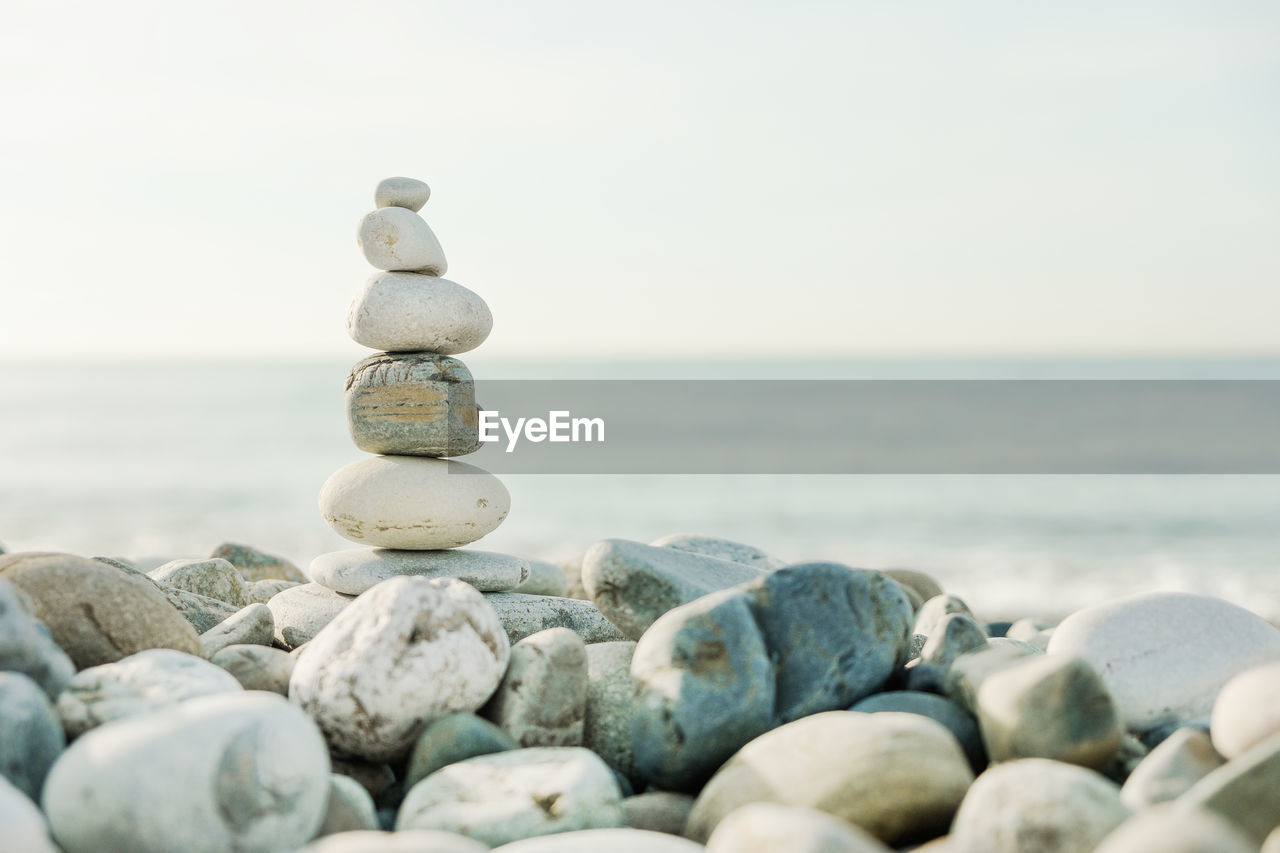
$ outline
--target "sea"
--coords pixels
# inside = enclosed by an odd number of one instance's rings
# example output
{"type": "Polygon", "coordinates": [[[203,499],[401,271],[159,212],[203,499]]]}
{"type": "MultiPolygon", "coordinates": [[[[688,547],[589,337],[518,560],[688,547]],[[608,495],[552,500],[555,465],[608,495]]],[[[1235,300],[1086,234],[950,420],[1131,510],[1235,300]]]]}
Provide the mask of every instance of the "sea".
{"type": "MultiPolygon", "coordinates": [[[[833,560],[864,568],[906,567],[928,572],[985,618],[1058,617],[1082,606],[1145,590],[1179,590],[1220,596],[1280,622],[1280,475],[1066,475],[504,474],[512,498],[509,518],[474,547],[557,561],[577,559],[594,541],[611,537],[645,541],[681,531],[723,537],[755,545],[787,561],[833,560]]],[[[261,363],[51,362],[34,359],[0,364],[0,544],[10,551],[39,550],[134,558],[148,565],[167,558],[205,556],[222,541],[246,543],[287,557],[303,568],[319,553],[352,546],[328,529],[316,510],[317,491],[332,471],[363,456],[347,436],[342,387],[349,365],[335,361],[261,363]]],[[[480,389],[485,379],[543,379],[1280,379],[1280,359],[790,359],[643,361],[468,360],[480,389]]]]}

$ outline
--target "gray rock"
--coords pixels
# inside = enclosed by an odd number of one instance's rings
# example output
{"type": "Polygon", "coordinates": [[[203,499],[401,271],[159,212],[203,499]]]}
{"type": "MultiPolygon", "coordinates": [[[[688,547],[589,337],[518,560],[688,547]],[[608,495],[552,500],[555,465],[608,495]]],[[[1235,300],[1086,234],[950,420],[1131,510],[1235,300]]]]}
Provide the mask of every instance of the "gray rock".
{"type": "Polygon", "coordinates": [[[728,814],[752,802],[767,802],[817,809],[851,823],[893,847],[930,838],[944,832],[974,776],[955,738],[942,725],[917,714],[880,713],[868,714],[837,711],[816,714],[775,729],[747,744],[722,767],[699,794],[685,832],[690,838],[705,841],[728,814]]]}
{"type": "Polygon", "coordinates": [[[699,853],[703,847],[685,839],[663,834],[628,828],[585,830],[527,839],[504,845],[495,849],[492,853],[600,853],[604,851],[611,853],[699,853]]]}
{"type": "Polygon", "coordinates": [[[324,819],[317,833],[318,837],[333,835],[337,833],[379,829],[379,824],[373,799],[365,789],[355,780],[347,776],[331,773],[329,777],[329,790],[324,819]]]}
{"type": "Polygon", "coordinates": [[[949,614],[958,613],[964,614],[976,619],[968,606],[963,600],[956,596],[944,593],[927,599],[916,614],[916,619],[912,633],[925,635],[927,637],[933,636],[940,622],[949,614]]]}
{"type": "Polygon", "coordinates": [[[1211,733],[1214,746],[1220,754],[1229,759],[1239,755],[1271,736],[1280,732],[1280,662],[1249,669],[1232,678],[1221,690],[1212,708],[1211,733]]]}
{"type": "Polygon", "coordinates": [[[486,853],[490,848],[486,845],[457,834],[427,830],[415,830],[398,832],[370,831],[352,831],[324,837],[313,842],[300,849],[297,853],[486,853]]]}
{"type": "Polygon", "coordinates": [[[553,563],[537,560],[527,560],[530,569],[528,579],[511,591],[522,594],[567,597],[570,591],[568,579],[561,567],[553,563]]]}
{"type": "Polygon", "coordinates": [[[1178,800],[1181,805],[1202,808],[1215,812],[1234,823],[1249,836],[1256,845],[1261,845],[1273,829],[1280,825],[1280,800],[1275,794],[1280,788],[1280,733],[1255,745],[1217,769],[1213,770],[1189,788],[1178,800]]]}
{"type": "Polygon", "coordinates": [[[709,595],[662,615],[644,635],[635,648],[630,671],[636,685],[632,724],[632,744],[637,775],[663,789],[692,792],[742,745],[771,728],[775,717],[775,669],[753,613],[751,595],[734,588],[709,595]]]}
{"type": "Polygon", "coordinates": [[[161,590],[169,602],[200,635],[212,629],[237,613],[237,607],[220,600],[178,588],[168,587],[161,590]]]}
{"type": "Polygon", "coordinates": [[[61,853],[50,837],[44,816],[36,804],[4,777],[0,775],[0,826],[3,830],[6,849],[18,853],[61,853]]]}
{"type": "Polygon", "coordinates": [[[289,560],[257,549],[250,546],[233,543],[223,543],[213,550],[210,557],[225,560],[232,564],[246,581],[253,582],[268,580],[282,580],[299,583],[305,583],[307,579],[299,569],[289,560]]]}
{"type": "Polygon", "coordinates": [[[137,574],[145,574],[131,561],[125,558],[96,556],[91,558],[96,561],[113,566],[122,570],[137,574]]]}
{"type": "Polygon", "coordinates": [[[774,853],[785,850],[789,853],[891,853],[891,849],[863,830],[824,812],[813,809],[766,802],[755,802],[741,807],[728,815],[719,823],[709,839],[705,848],[708,853],[774,853]]]}
{"type": "Polygon", "coordinates": [[[419,211],[430,198],[431,189],[424,181],[405,177],[388,177],[379,182],[375,190],[375,204],[378,208],[394,206],[402,207],[415,212],[419,211]]]}
{"type": "Polygon", "coordinates": [[[272,647],[250,644],[225,646],[211,657],[211,662],[230,673],[246,690],[263,690],[287,696],[289,682],[296,659],[288,653],[272,647]]]}
{"type": "Polygon", "coordinates": [[[275,641],[287,649],[294,649],[313,638],[341,612],[355,600],[355,596],[342,595],[316,583],[309,583],[287,589],[270,599],[266,604],[272,613],[275,627],[275,641]]]}
{"type": "Polygon", "coordinates": [[[248,603],[246,583],[232,564],[220,558],[204,559],[182,559],[171,561],[147,574],[163,587],[182,589],[211,598],[217,599],[240,609],[248,603]]]}
{"type": "Polygon", "coordinates": [[[357,548],[323,554],[314,559],[308,569],[314,582],[344,594],[359,595],[384,580],[399,576],[458,578],[483,592],[512,590],[528,579],[530,570],[528,561],[510,555],[486,551],[457,549],[427,551],[357,548]]]}
{"type": "Polygon", "coordinates": [[[972,769],[977,773],[987,765],[987,759],[977,721],[974,716],[952,701],[942,696],[914,691],[888,691],[870,696],[857,702],[848,710],[863,713],[896,712],[919,714],[934,720],[949,730],[960,744],[972,769]]]}
{"type": "Polygon", "coordinates": [[[936,622],[934,629],[921,649],[920,658],[922,662],[945,667],[949,667],[960,654],[987,646],[988,638],[983,627],[967,614],[954,612],[946,615],[936,622]]]}
{"type": "Polygon", "coordinates": [[[587,672],[586,646],[577,634],[566,628],[553,628],[530,635],[513,645],[505,675],[494,693],[480,713],[516,739],[522,747],[547,746],[581,746],[583,741],[587,672]]]}
{"type": "Polygon", "coordinates": [[[929,574],[915,570],[896,568],[882,569],[882,572],[898,583],[914,591],[919,597],[922,603],[944,594],[943,587],[929,574]]]}
{"type": "Polygon", "coordinates": [[[85,669],[77,674],[57,700],[56,708],[63,727],[70,737],[76,737],[101,724],[126,717],[149,713],[186,699],[242,690],[238,681],[224,670],[201,658],[169,649],[153,649],[140,652],[118,661],[85,669]]]}
{"type": "Polygon", "coordinates": [[[694,797],[684,794],[661,791],[655,791],[625,798],[622,803],[626,825],[632,828],[680,836],[683,830],[694,803],[694,797]]]}
{"type": "Polygon", "coordinates": [[[30,798],[37,800],[49,769],[60,755],[65,745],[65,737],[55,709],[40,686],[26,675],[16,672],[0,672],[0,774],[30,798]]]}
{"type": "Polygon", "coordinates": [[[376,801],[391,789],[396,784],[396,774],[388,764],[333,756],[331,751],[330,756],[332,772],[349,778],[356,782],[376,801]]]}
{"type": "Polygon", "coordinates": [[[557,563],[564,575],[568,589],[564,597],[587,601],[591,601],[591,596],[586,592],[582,579],[582,555],[573,558],[561,560],[557,563]]]}
{"type": "Polygon", "coordinates": [[[630,640],[586,645],[587,666],[586,693],[583,744],[598,755],[617,772],[635,784],[640,778],[636,771],[632,746],[632,722],[635,699],[635,690],[630,668],[636,644],[630,640]]]}
{"type": "Polygon", "coordinates": [[[592,752],[579,747],[543,747],[490,754],[449,765],[414,785],[406,796],[397,816],[396,829],[435,829],[458,833],[493,846],[532,837],[589,828],[619,827],[624,825],[621,794],[609,768],[592,752]]]}
{"type": "Polygon", "coordinates": [[[1040,758],[1027,758],[996,765],[978,777],[961,803],[951,829],[951,841],[959,850],[989,853],[1090,853],[1113,829],[1129,817],[1130,811],[1121,803],[1117,786],[1097,773],[1078,766],[1040,758]]]}
{"type": "Polygon", "coordinates": [[[54,643],[46,626],[33,616],[35,606],[26,594],[11,582],[0,578],[0,671],[9,671],[21,673],[31,678],[52,698],[56,697],[75,673],[75,666],[65,652],[54,643]]]}
{"type": "Polygon", "coordinates": [[[472,375],[462,362],[448,356],[429,352],[384,353],[367,357],[354,365],[346,379],[345,394],[348,427],[355,446],[369,453],[437,457],[466,455],[479,449],[478,411],[472,375]]]}
{"type": "Polygon", "coordinates": [[[206,850],[269,851],[294,849],[313,837],[323,819],[329,786],[329,764],[322,736],[304,713],[285,699],[262,692],[237,692],[189,700],[144,716],[129,718],[91,731],[71,745],[49,773],[42,800],[54,837],[67,853],[100,853],[106,849],[145,853],[206,850]],[[182,780],[202,780],[201,784],[184,784],[182,780]]]}
{"type": "Polygon", "coordinates": [[[759,578],[767,572],[743,564],[668,547],[656,547],[621,539],[607,539],[593,545],[584,557],[582,572],[584,587],[602,613],[629,639],[636,640],[664,613],[707,594],[759,578]]]}
{"type": "Polygon", "coordinates": [[[1195,727],[1184,727],[1177,730],[1153,749],[1132,772],[1122,787],[1121,798],[1126,805],[1135,811],[1178,798],[1201,779],[1224,764],[1224,758],[1214,750],[1208,733],[1195,727]]]}
{"type": "Polygon", "coordinates": [[[1098,770],[1107,768],[1119,751],[1124,733],[1123,723],[1103,681],[1090,665],[1081,659],[1055,655],[1029,657],[990,675],[979,688],[977,699],[977,715],[987,753],[993,762],[1032,757],[1053,759],[1098,770]]]}
{"type": "Polygon", "coordinates": [[[991,640],[985,647],[961,654],[954,660],[945,677],[945,694],[968,712],[976,713],[978,692],[983,682],[993,674],[1030,656],[1041,653],[1031,647],[1007,641],[991,640]]]}
{"type": "Polygon", "coordinates": [[[246,584],[246,594],[250,603],[259,603],[266,604],[271,598],[287,589],[302,585],[297,582],[279,579],[266,579],[257,581],[251,581],[246,584]]]}
{"type": "Polygon", "coordinates": [[[519,743],[508,734],[488,721],[470,713],[454,713],[429,724],[416,741],[410,754],[405,777],[405,788],[411,788],[422,779],[449,765],[475,757],[519,748],[519,743]]]}
{"type": "Polygon", "coordinates": [[[1008,638],[1030,643],[1034,645],[1036,640],[1049,629],[1053,627],[1053,623],[1048,620],[1031,617],[1026,617],[1014,621],[1004,635],[1008,638]]]}
{"type": "Polygon", "coordinates": [[[269,646],[274,642],[274,619],[270,610],[266,605],[254,603],[247,606],[200,636],[206,656],[211,658],[222,649],[234,644],[253,644],[269,646]]]}
{"type": "Polygon", "coordinates": [[[1116,827],[1092,853],[1144,853],[1149,850],[1164,853],[1258,853],[1258,846],[1228,821],[1213,813],[1198,809],[1189,809],[1166,803],[1135,815],[1116,827]]]}
{"type": "Polygon", "coordinates": [[[536,632],[555,627],[566,627],[578,634],[587,644],[627,639],[590,601],[549,596],[514,593],[487,593],[485,598],[497,613],[506,630],[509,641],[514,643],[536,632]]]}
{"type": "Polygon", "coordinates": [[[654,541],[650,545],[669,548],[731,561],[764,571],[772,571],[783,567],[786,563],[753,546],[721,538],[692,534],[673,534],[654,541]]]}

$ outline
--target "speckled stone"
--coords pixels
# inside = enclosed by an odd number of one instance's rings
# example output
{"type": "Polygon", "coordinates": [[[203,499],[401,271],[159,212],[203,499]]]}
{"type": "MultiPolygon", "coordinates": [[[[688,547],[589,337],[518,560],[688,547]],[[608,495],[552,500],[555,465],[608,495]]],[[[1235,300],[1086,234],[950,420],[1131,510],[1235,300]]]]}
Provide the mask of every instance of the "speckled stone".
{"type": "Polygon", "coordinates": [[[357,595],[386,579],[398,576],[457,578],[484,592],[513,590],[530,576],[529,561],[511,555],[488,551],[461,549],[423,551],[358,548],[326,553],[316,557],[309,566],[309,572],[314,581],[335,591],[350,595],[357,595]]]}
{"type": "Polygon", "coordinates": [[[273,615],[276,642],[288,649],[297,648],[312,639],[340,613],[355,600],[355,596],[343,595],[315,582],[289,588],[266,602],[273,615]]]}
{"type": "Polygon", "coordinates": [[[415,212],[419,211],[429,200],[431,192],[430,187],[421,180],[399,176],[385,178],[378,183],[374,195],[376,208],[399,207],[415,212]]]}
{"type": "Polygon", "coordinates": [[[509,641],[514,643],[538,631],[556,627],[565,627],[574,631],[588,644],[627,639],[590,601],[549,596],[514,593],[486,593],[485,598],[497,613],[506,630],[509,641]]]}
{"type": "Polygon", "coordinates": [[[654,546],[671,548],[692,553],[733,561],[764,571],[771,571],[783,567],[786,563],[753,546],[721,538],[694,534],[672,534],[649,543],[654,546]]]}
{"type": "Polygon", "coordinates": [[[271,580],[281,580],[301,583],[306,582],[306,578],[298,568],[288,559],[262,551],[251,546],[228,542],[221,544],[213,550],[209,557],[223,559],[231,563],[248,583],[271,580]]]}
{"type": "Polygon", "coordinates": [[[359,290],[349,309],[347,327],[350,337],[359,344],[381,351],[396,352],[429,352],[451,355],[467,352],[481,345],[489,335],[493,322],[492,313],[482,298],[462,285],[447,279],[410,272],[382,272],[370,277],[359,290]]]}
{"type": "Polygon", "coordinates": [[[236,608],[244,607],[247,602],[246,582],[232,564],[220,558],[207,559],[181,559],[172,561],[148,573],[150,577],[163,587],[182,589],[224,602],[236,608]]]}
{"type": "Polygon", "coordinates": [[[378,353],[355,364],[346,378],[345,395],[348,428],[356,447],[370,453],[434,457],[466,455],[479,449],[478,411],[472,374],[462,362],[444,355],[424,352],[408,353],[378,353]]]}
{"type": "Polygon", "coordinates": [[[959,655],[972,650],[985,647],[988,638],[984,629],[973,617],[965,613],[953,612],[945,615],[936,622],[934,628],[921,649],[920,658],[922,662],[945,667],[949,667],[959,655]]]}
{"type": "Polygon", "coordinates": [[[264,604],[255,603],[247,606],[200,636],[206,657],[212,658],[217,652],[228,646],[236,644],[246,644],[271,645],[274,639],[274,618],[269,608],[264,604]]]}
{"type": "Polygon", "coordinates": [[[53,705],[41,687],[26,675],[16,672],[0,672],[0,777],[4,777],[28,797],[38,800],[47,772],[62,752],[65,744],[64,733],[53,705]]]}
{"type": "Polygon", "coordinates": [[[976,619],[968,606],[963,600],[956,596],[944,593],[927,599],[916,614],[916,619],[912,633],[917,634],[922,634],[928,637],[932,636],[936,631],[940,622],[949,614],[958,613],[964,614],[976,619]]]}
{"type": "Polygon", "coordinates": [[[570,590],[568,580],[562,568],[554,563],[538,560],[526,560],[529,567],[529,577],[522,583],[510,591],[522,594],[567,597],[570,590]]]}
{"type": "Polygon", "coordinates": [[[239,612],[239,608],[223,601],[183,589],[170,587],[161,587],[166,598],[199,634],[203,634],[219,625],[239,612]]]}
{"type": "Polygon", "coordinates": [[[630,667],[636,644],[630,640],[586,645],[587,664],[586,695],[583,744],[597,754],[616,771],[636,784],[641,779],[636,771],[632,746],[632,721],[635,698],[634,683],[630,673],[630,667]]]}
{"type": "Polygon", "coordinates": [[[246,690],[263,690],[287,696],[289,682],[296,659],[288,653],[276,648],[260,645],[244,645],[238,644],[225,647],[212,656],[211,662],[230,673],[246,690]]]}
{"type": "Polygon", "coordinates": [[[583,739],[587,677],[586,647],[582,639],[569,628],[551,628],[531,635],[512,645],[509,663],[502,681],[480,713],[515,739],[523,747],[548,746],[581,746],[583,739]]]}
{"type": "Polygon", "coordinates": [[[369,264],[377,269],[391,271],[408,271],[440,276],[448,270],[444,253],[437,238],[425,221],[416,212],[400,207],[378,208],[365,215],[357,226],[357,242],[369,264]]]}
{"type": "Polygon", "coordinates": [[[279,579],[265,579],[247,583],[246,588],[247,599],[251,603],[257,603],[266,604],[271,598],[287,589],[302,585],[302,583],[279,579]]]}
{"type": "Polygon", "coordinates": [[[22,673],[35,681],[50,698],[56,698],[76,671],[75,665],[62,649],[53,642],[47,627],[34,616],[35,605],[24,592],[10,581],[0,578],[0,670],[22,673]]]}
{"type": "Polygon", "coordinates": [[[784,850],[788,853],[891,853],[891,849],[863,830],[822,811],[768,802],[754,802],[733,811],[718,824],[705,846],[707,853],[773,853],[784,850]]]}

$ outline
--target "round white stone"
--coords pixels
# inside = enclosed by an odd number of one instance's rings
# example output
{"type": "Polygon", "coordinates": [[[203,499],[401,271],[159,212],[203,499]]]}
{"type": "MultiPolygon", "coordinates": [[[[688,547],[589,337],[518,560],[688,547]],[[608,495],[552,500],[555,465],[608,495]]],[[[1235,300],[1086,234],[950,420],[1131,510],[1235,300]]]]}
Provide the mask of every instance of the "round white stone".
{"type": "Polygon", "coordinates": [[[492,313],[482,298],[467,288],[450,280],[412,272],[382,272],[372,276],[364,283],[351,304],[348,314],[347,329],[351,338],[361,345],[388,352],[430,352],[448,355],[466,352],[479,346],[488,337],[493,325],[492,313]]]}
{"type": "Polygon", "coordinates": [[[1280,631],[1258,616],[1222,599],[1179,593],[1157,592],[1138,595],[1083,609],[1069,616],[1054,630],[1047,652],[1082,657],[1097,670],[1115,700],[1128,730],[1142,731],[1208,714],[1222,686],[1236,674],[1259,664],[1280,660],[1280,631]]]}
{"type": "Polygon", "coordinates": [[[381,270],[421,272],[431,275],[443,275],[447,268],[445,256],[437,238],[425,221],[415,212],[402,207],[385,207],[366,214],[357,227],[357,241],[367,260],[374,267],[381,270]]]}
{"type": "Polygon", "coordinates": [[[323,820],[329,787],[329,757],[320,733],[307,716],[281,696],[255,691],[200,697],[146,715],[129,718],[90,731],[71,745],[49,774],[42,800],[55,839],[67,853],[98,853],[105,850],[127,850],[133,853],[171,853],[175,851],[238,851],[252,853],[295,849],[311,839],[323,820]]]}
{"type": "Polygon", "coordinates": [[[314,637],[354,600],[353,596],[340,594],[316,582],[293,586],[278,593],[269,600],[266,606],[272,612],[276,642],[288,649],[297,648],[314,637]]]}
{"type": "Polygon", "coordinates": [[[290,696],[317,721],[333,747],[344,753],[375,761],[395,760],[408,751],[425,725],[451,712],[478,710],[502,679],[511,652],[506,633],[493,610],[472,586],[456,580],[397,577],[383,582],[360,596],[301,650],[290,680],[290,696]]]}
{"type": "Polygon", "coordinates": [[[475,550],[450,550],[418,551],[358,548],[326,553],[314,558],[307,571],[314,581],[336,591],[350,595],[358,595],[384,580],[398,576],[455,578],[470,584],[483,592],[499,592],[516,588],[530,577],[530,562],[515,556],[494,552],[475,550]]]}
{"type": "Polygon", "coordinates": [[[494,849],[492,853],[600,853],[604,851],[611,853],[699,853],[704,850],[702,846],[686,839],[662,833],[633,829],[592,829],[532,838],[511,843],[494,849]]]}
{"type": "Polygon", "coordinates": [[[6,849],[23,853],[59,853],[49,835],[45,818],[36,804],[6,778],[0,774],[0,825],[3,829],[3,838],[6,849]]]}
{"type": "Polygon", "coordinates": [[[496,529],[509,512],[510,494],[497,478],[475,466],[451,460],[420,457],[377,456],[351,463],[333,474],[320,490],[319,505],[323,517],[337,533],[354,542],[392,549],[427,550],[454,548],[471,543],[496,529]]]}
{"type": "Polygon", "coordinates": [[[1280,732],[1280,662],[1250,669],[1236,676],[1223,687],[1213,707],[1211,721],[1211,733],[1213,745],[1222,756],[1228,759],[1234,758],[1258,743],[1280,732]]]}
{"type": "Polygon", "coordinates": [[[427,203],[431,194],[430,187],[423,181],[406,177],[389,177],[380,181],[375,190],[375,203],[378,208],[398,207],[417,212],[427,203]]]}

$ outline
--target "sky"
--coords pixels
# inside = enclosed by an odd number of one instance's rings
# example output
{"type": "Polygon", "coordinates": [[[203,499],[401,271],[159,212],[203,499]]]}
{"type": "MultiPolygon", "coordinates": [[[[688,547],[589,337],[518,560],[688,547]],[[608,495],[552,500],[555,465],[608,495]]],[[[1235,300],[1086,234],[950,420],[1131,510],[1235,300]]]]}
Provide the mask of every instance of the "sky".
{"type": "Polygon", "coordinates": [[[353,238],[381,177],[418,176],[434,188],[424,214],[449,256],[448,277],[480,293],[496,316],[486,355],[509,358],[664,358],[988,354],[1276,354],[1280,300],[1280,5],[1269,2],[699,2],[381,2],[0,2],[0,359],[179,358],[223,360],[360,358],[365,352],[345,336],[346,307],[369,270],[353,238]]]}

